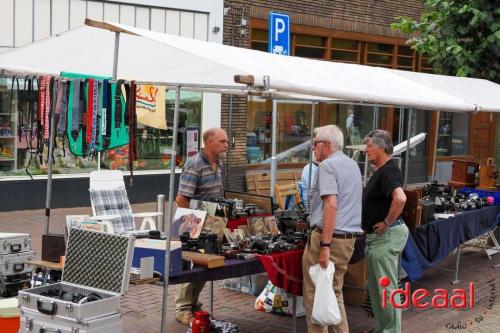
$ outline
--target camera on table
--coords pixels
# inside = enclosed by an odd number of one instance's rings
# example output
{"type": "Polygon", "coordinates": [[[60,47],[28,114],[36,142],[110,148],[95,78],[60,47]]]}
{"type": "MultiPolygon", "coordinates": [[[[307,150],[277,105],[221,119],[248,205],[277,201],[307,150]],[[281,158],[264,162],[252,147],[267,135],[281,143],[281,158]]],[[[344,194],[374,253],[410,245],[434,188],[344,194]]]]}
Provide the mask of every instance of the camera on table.
{"type": "Polygon", "coordinates": [[[184,232],[180,237],[182,248],[183,251],[187,251],[198,252],[202,251],[207,254],[217,254],[221,252],[217,238],[217,234],[213,233],[206,233],[202,232],[199,237],[194,239],[190,237],[190,232],[184,232]]]}

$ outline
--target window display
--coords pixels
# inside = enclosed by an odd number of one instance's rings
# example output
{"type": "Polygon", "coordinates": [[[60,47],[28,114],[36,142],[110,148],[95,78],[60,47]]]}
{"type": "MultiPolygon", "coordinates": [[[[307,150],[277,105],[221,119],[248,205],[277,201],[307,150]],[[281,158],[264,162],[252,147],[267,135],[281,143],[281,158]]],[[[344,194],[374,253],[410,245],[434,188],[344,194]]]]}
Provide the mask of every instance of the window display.
{"type": "MultiPolygon", "coordinates": [[[[309,160],[312,104],[306,102],[284,101],[278,102],[277,139],[277,157],[278,163],[286,163],[305,162],[309,160]]],[[[333,124],[339,126],[344,133],[344,145],[349,153],[349,146],[362,144],[362,137],[373,129],[374,115],[374,108],[370,106],[364,106],[344,104],[332,104],[320,103],[316,106],[314,127],[318,127],[333,124]]],[[[270,163],[271,153],[272,125],[272,101],[251,97],[248,103],[247,138],[247,160],[249,164],[260,163],[270,163]]],[[[379,125],[385,118],[386,110],[379,107],[379,125]]]]}
{"type": "Polygon", "coordinates": [[[470,119],[468,114],[442,112],[440,113],[437,137],[437,147],[436,156],[452,156],[467,155],[468,151],[469,121],[470,119]]]}
{"type": "MultiPolygon", "coordinates": [[[[0,177],[35,175],[42,175],[48,172],[48,140],[34,136],[38,123],[38,93],[35,79],[33,86],[30,90],[22,79],[16,80],[12,97],[12,78],[0,78],[0,177]],[[12,113],[9,109],[12,102],[12,113]]],[[[158,129],[138,123],[136,135],[137,154],[138,160],[134,162],[134,170],[169,170],[172,147],[172,131],[175,97],[175,91],[167,91],[165,98],[167,125],[167,129],[158,129]]],[[[176,165],[182,167],[186,158],[200,149],[200,134],[202,102],[202,93],[181,91],[179,121],[179,126],[176,165]]],[[[97,156],[83,157],[74,155],[70,152],[67,136],[55,136],[53,174],[67,174],[88,173],[97,169],[97,156]]],[[[128,170],[128,153],[129,145],[125,145],[101,152],[101,169],[107,169],[128,170]]]]}

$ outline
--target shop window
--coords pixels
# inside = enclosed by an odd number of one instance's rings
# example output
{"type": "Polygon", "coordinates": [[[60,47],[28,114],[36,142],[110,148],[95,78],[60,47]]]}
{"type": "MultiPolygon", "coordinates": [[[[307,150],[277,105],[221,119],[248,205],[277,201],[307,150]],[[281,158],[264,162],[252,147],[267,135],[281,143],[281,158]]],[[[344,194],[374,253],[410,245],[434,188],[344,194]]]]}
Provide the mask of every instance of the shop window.
{"type": "Polygon", "coordinates": [[[251,49],[267,52],[268,50],[268,30],[258,29],[252,29],[251,34],[251,49]]]}
{"type": "Polygon", "coordinates": [[[361,42],[349,40],[340,39],[336,39],[332,39],[331,59],[335,61],[345,62],[352,63],[359,63],[360,46],[361,42]]]}
{"type": "MultiPolygon", "coordinates": [[[[136,140],[138,160],[134,164],[134,170],[169,170],[173,138],[173,125],[175,101],[175,91],[171,90],[166,92],[167,130],[158,129],[140,124],[138,124],[136,140]]],[[[179,122],[176,153],[177,153],[176,164],[177,167],[182,167],[186,159],[200,150],[200,133],[202,98],[202,93],[186,91],[181,91],[179,114],[179,122]]],[[[128,145],[107,152],[107,158],[103,159],[106,168],[128,170],[128,145]]]]}
{"type": "Polygon", "coordinates": [[[295,46],[293,55],[306,58],[325,59],[326,53],[326,38],[320,36],[300,35],[298,34],[293,36],[295,42],[295,46]]]}
{"type": "MultiPolygon", "coordinates": [[[[0,78],[0,176],[27,176],[26,167],[31,175],[43,175],[47,173],[48,145],[44,144],[42,153],[37,151],[38,142],[36,136],[31,134],[28,103],[31,98],[32,110],[36,110],[38,100],[36,88],[31,94],[27,91],[14,92],[11,100],[11,79],[0,78]],[[12,100],[13,109],[11,114],[9,106],[12,100]],[[21,126],[23,131],[17,132],[21,126]]],[[[136,140],[138,151],[138,161],[134,162],[134,170],[169,170],[172,145],[172,132],[175,95],[175,91],[168,91],[166,95],[167,118],[168,130],[162,130],[138,124],[136,140]]],[[[179,128],[176,166],[182,167],[187,157],[197,152],[200,147],[200,133],[202,98],[202,93],[182,91],[179,118],[179,128]]],[[[53,174],[74,174],[89,173],[97,168],[97,157],[82,157],[73,155],[69,150],[67,138],[56,136],[55,142],[53,170],[53,174]]],[[[129,145],[125,145],[101,152],[101,168],[128,170],[129,145]]],[[[24,82],[20,79],[19,86],[23,88],[24,82]]],[[[34,118],[33,123],[37,124],[34,118]]]]}
{"type": "Polygon", "coordinates": [[[407,46],[397,46],[397,69],[413,71],[414,69],[415,59],[413,50],[411,50],[411,48],[407,46]]]}
{"type": "Polygon", "coordinates": [[[437,145],[436,156],[451,156],[468,155],[468,143],[470,118],[468,114],[445,112],[440,112],[438,129],[437,140],[437,145]]]}
{"type": "Polygon", "coordinates": [[[394,45],[374,43],[366,43],[365,54],[365,64],[369,65],[387,67],[392,67],[393,61],[393,51],[394,45]]]}
{"type": "Polygon", "coordinates": [[[420,65],[419,67],[421,72],[428,73],[434,73],[433,67],[432,66],[429,61],[429,58],[424,56],[421,56],[420,59],[420,65]]]}

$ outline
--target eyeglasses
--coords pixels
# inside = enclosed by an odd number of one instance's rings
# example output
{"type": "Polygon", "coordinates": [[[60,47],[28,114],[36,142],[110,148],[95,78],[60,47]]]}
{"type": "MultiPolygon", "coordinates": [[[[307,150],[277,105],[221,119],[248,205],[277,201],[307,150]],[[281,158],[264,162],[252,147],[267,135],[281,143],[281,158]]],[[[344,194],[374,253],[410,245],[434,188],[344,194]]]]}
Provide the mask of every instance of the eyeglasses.
{"type": "Polygon", "coordinates": [[[313,146],[315,146],[319,143],[329,142],[325,140],[314,140],[313,142],[313,146]]]}

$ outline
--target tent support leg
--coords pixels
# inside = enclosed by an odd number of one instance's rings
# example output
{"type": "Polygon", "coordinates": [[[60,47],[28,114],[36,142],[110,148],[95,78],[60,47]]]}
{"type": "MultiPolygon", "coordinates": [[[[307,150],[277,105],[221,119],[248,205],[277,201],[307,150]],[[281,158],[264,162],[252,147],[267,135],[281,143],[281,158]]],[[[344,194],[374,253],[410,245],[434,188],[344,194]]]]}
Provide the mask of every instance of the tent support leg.
{"type": "Polygon", "coordinates": [[[164,264],[164,274],[162,311],[160,332],[162,333],[166,332],[167,310],[170,263],[170,253],[171,223],[173,219],[175,178],[175,171],[176,153],[179,117],[180,95],[181,88],[179,84],[176,89],[176,94],[174,114],[173,133],[171,156],[170,181],[169,188],[168,217],[163,219],[164,223],[163,229],[166,234],[166,240],[164,264]]]}
{"type": "Polygon", "coordinates": [[[410,151],[410,147],[411,127],[411,121],[412,117],[413,109],[409,109],[408,111],[407,128],[407,149],[405,155],[405,162],[404,183],[404,188],[406,189],[408,185],[408,175],[409,167],[410,151]]]}
{"type": "Polygon", "coordinates": [[[314,130],[315,122],[314,124],[316,102],[312,102],[311,117],[311,128],[310,139],[311,137],[310,146],[309,163],[308,184],[308,189],[307,187],[308,195],[307,199],[308,198],[307,206],[309,209],[309,202],[311,193],[312,169],[312,160],[314,152],[313,151],[314,130]]]}
{"type": "Polygon", "coordinates": [[[277,129],[277,101],[273,99],[272,116],[272,146],[271,169],[271,177],[270,192],[270,196],[275,200],[274,196],[275,192],[274,190],[276,181],[277,163],[276,155],[277,135],[276,133],[277,129]]]}

